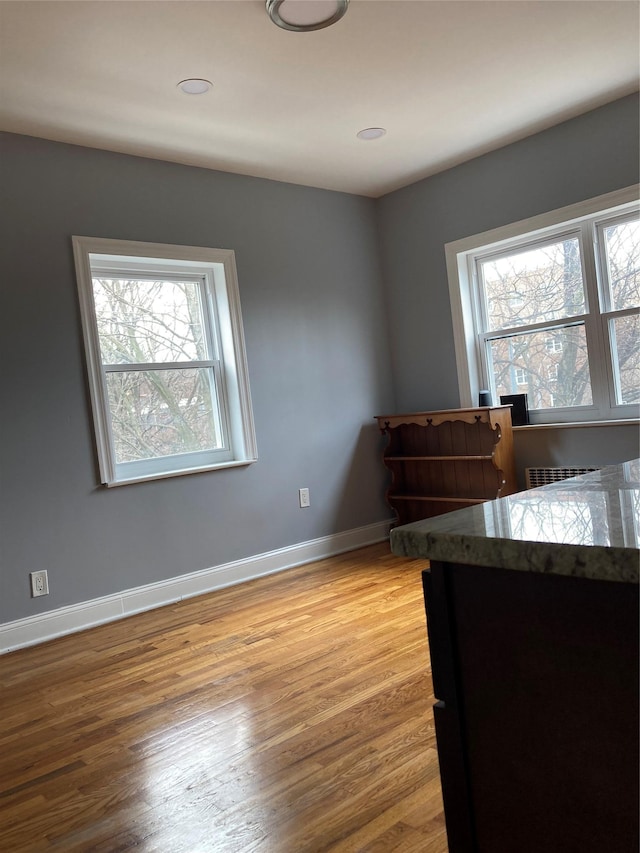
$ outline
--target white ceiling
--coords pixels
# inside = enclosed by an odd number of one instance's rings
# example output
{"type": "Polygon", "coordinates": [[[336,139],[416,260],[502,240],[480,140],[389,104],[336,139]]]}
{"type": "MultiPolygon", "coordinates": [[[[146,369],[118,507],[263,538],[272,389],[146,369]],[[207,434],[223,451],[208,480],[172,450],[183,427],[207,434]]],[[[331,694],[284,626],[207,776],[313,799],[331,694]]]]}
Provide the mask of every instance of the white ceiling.
{"type": "Polygon", "coordinates": [[[111,150],[375,197],[638,90],[639,3],[628,0],[352,0],[346,16],[331,28],[300,34],[279,29],[267,17],[263,0],[73,1],[0,2],[0,129],[111,150]],[[213,90],[202,96],[185,96],[175,85],[188,76],[212,80],[213,90]],[[388,134],[379,140],[363,142],[355,137],[360,128],[383,126],[388,134]]]}

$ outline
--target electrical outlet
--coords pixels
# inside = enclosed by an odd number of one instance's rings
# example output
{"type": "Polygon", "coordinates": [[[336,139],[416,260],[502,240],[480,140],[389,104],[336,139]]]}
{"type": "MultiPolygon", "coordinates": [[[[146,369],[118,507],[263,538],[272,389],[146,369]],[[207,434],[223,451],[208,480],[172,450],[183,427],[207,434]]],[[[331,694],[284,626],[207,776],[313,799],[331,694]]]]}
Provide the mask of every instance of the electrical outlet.
{"type": "Polygon", "coordinates": [[[30,572],[31,589],[32,597],[37,597],[49,594],[48,575],[46,570],[30,572]]]}
{"type": "Polygon", "coordinates": [[[300,488],[299,491],[299,502],[301,508],[306,508],[310,506],[310,495],[309,488],[300,488]]]}

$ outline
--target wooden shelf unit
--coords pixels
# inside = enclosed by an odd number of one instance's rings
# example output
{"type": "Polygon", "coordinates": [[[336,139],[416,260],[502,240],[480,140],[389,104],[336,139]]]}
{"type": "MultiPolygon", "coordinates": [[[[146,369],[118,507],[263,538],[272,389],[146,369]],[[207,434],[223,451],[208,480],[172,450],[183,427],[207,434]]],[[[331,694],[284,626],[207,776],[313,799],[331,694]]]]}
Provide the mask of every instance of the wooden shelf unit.
{"type": "Polygon", "coordinates": [[[376,416],[379,428],[388,439],[383,458],[384,463],[391,473],[391,480],[385,496],[396,515],[398,524],[404,524],[517,492],[514,460],[510,405],[376,416]]]}

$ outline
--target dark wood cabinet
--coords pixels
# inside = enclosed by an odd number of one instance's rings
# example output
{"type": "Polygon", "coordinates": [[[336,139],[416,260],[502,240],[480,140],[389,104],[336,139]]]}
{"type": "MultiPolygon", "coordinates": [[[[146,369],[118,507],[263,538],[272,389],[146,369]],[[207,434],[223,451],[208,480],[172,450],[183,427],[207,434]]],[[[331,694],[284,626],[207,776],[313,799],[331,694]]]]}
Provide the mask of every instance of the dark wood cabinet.
{"type": "Polygon", "coordinates": [[[396,514],[398,525],[412,522],[507,495],[517,491],[514,461],[510,406],[501,406],[376,416],[379,426],[388,439],[383,458],[391,476],[386,498],[396,514]]]}
{"type": "Polygon", "coordinates": [[[638,584],[633,584],[431,561],[431,568],[423,574],[434,688],[438,701],[434,713],[450,853],[603,853],[635,853],[638,849],[638,584]]]}

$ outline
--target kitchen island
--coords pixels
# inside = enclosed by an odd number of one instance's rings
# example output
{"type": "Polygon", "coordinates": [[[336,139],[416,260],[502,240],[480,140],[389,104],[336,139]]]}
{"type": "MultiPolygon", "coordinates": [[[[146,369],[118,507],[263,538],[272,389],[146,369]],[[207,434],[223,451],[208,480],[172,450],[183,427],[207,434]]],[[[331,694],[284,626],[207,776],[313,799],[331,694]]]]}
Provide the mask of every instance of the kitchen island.
{"type": "Polygon", "coordinates": [[[428,560],[430,567],[423,574],[435,698],[434,713],[450,853],[583,853],[607,850],[623,853],[638,851],[638,676],[640,460],[635,461],[397,528],[390,533],[393,553],[428,560]]]}

